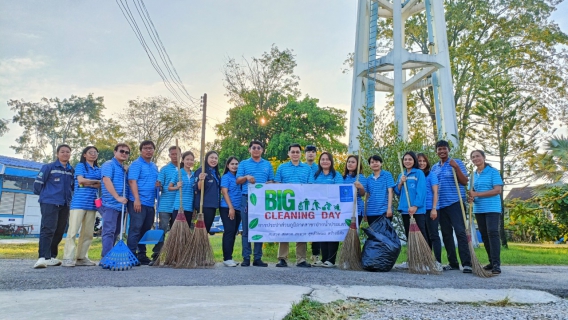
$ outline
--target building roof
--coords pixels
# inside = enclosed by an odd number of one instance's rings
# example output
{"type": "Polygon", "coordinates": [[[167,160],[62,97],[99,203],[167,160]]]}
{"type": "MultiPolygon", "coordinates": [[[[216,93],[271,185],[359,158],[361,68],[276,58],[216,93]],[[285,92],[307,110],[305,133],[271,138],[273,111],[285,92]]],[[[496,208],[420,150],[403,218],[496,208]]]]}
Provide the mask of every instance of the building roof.
{"type": "Polygon", "coordinates": [[[535,187],[525,186],[527,187],[523,187],[515,188],[511,189],[505,199],[509,201],[514,199],[527,200],[531,198],[535,195],[535,187]]]}
{"type": "Polygon", "coordinates": [[[38,162],[34,161],[15,158],[0,155],[0,164],[3,164],[7,166],[22,168],[39,170],[45,164],[38,162]]]}

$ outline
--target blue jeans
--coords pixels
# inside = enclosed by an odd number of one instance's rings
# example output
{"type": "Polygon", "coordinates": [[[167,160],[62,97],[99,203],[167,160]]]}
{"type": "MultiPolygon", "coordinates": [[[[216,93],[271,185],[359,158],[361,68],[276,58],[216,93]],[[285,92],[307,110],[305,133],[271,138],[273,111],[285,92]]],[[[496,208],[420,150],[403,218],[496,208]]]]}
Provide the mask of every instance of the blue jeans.
{"type": "MultiPolygon", "coordinates": [[[[151,229],[153,225],[155,212],[154,207],[146,206],[141,204],[141,212],[135,212],[134,210],[133,201],[128,201],[128,210],[130,219],[130,223],[128,236],[127,241],[127,245],[134,255],[138,257],[146,257],[146,245],[143,244],[139,245],[138,243],[142,237],[147,231],[151,229]]],[[[156,251],[156,247],[154,247],[154,251],[156,251]]]]}
{"type": "Polygon", "coordinates": [[[103,206],[99,208],[103,221],[102,232],[102,248],[101,257],[105,257],[107,254],[114,246],[119,237],[121,225],[121,212],[114,209],[107,207],[103,206]]]}
{"type": "Polygon", "coordinates": [[[40,203],[41,217],[40,237],[38,253],[39,257],[47,259],[56,258],[58,254],[58,246],[61,241],[67,225],[69,217],[69,206],[61,206],[52,204],[40,203]]]}
{"type": "MultiPolygon", "coordinates": [[[[243,230],[242,235],[242,255],[244,260],[249,259],[250,261],[250,256],[252,252],[251,248],[251,244],[248,239],[249,224],[248,213],[248,195],[243,195],[241,203],[241,214],[243,230]]],[[[263,242],[254,242],[254,260],[261,259],[263,254],[262,249],[263,242]]]]}

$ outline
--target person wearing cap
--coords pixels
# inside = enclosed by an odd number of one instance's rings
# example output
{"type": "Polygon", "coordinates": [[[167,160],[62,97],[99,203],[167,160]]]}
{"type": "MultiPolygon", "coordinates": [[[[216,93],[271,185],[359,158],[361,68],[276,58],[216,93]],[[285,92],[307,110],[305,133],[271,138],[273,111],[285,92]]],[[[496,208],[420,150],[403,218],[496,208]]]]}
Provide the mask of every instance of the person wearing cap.
{"type": "MultiPolygon", "coordinates": [[[[305,154],[306,164],[310,167],[312,171],[313,176],[319,169],[318,165],[315,160],[316,159],[317,149],[315,145],[306,145],[305,150],[305,154]]],[[[318,242],[312,242],[311,244],[312,258],[311,256],[312,263],[317,263],[315,262],[320,261],[319,257],[321,252],[320,243],[318,242]]]]}
{"type": "MultiPolygon", "coordinates": [[[[282,164],[278,167],[275,178],[275,181],[279,183],[300,184],[307,184],[312,174],[312,170],[310,166],[300,161],[302,148],[301,148],[300,144],[294,143],[289,146],[288,150],[288,154],[290,161],[282,164]]],[[[307,243],[303,242],[296,242],[296,266],[299,267],[308,268],[312,265],[306,262],[307,248],[307,243]]],[[[278,259],[279,261],[276,265],[276,267],[288,267],[287,262],[289,251],[289,242],[281,242],[279,245],[278,259]]]]}

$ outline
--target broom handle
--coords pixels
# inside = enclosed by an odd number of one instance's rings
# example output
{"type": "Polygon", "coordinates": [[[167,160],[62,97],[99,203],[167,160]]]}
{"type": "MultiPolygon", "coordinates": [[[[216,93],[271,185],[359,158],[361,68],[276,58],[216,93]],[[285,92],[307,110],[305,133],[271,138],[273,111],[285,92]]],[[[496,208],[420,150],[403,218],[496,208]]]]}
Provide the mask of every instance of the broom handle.
{"type": "MultiPolygon", "coordinates": [[[[469,207],[469,212],[470,222],[469,226],[471,232],[471,229],[473,221],[474,202],[475,201],[472,201],[469,207]]],[[[473,191],[474,189],[474,178],[475,170],[474,168],[471,172],[471,183],[470,190],[473,191]]]]}
{"type": "MultiPolygon", "coordinates": [[[[356,191],[354,202],[353,212],[352,216],[352,220],[356,219],[357,215],[357,202],[358,194],[358,190],[356,187],[355,191],[356,191]]],[[[356,182],[360,181],[359,180],[360,168],[361,162],[360,164],[361,159],[360,152],[359,150],[358,155],[357,165],[356,172],[356,182]]]]}
{"type": "MultiPolygon", "coordinates": [[[[124,220],[125,204],[122,204],[121,211],[121,223],[120,238],[122,241],[124,229],[124,220]]],[[[125,197],[125,193],[126,179],[127,179],[126,175],[126,171],[124,171],[123,186],[123,195],[121,196],[125,197]]]]}
{"type": "MultiPolygon", "coordinates": [[[[201,152],[202,156],[201,167],[201,173],[205,173],[205,162],[206,160],[204,155],[205,145],[205,140],[206,118],[207,96],[206,92],[203,96],[203,109],[202,122],[201,143],[201,152]]],[[[199,213],[203,213],[203,203],[204,195],[205,183],[204,181],[201,189],[200,200],[200,209],[199,213]]]]}
{"type": "Polygon", "coordinates": [[[456,173],[454,168],[452,166],[452,171],[456,188],[460,204],[464,221],[464,226],[468,229],[467,227],[465,210],[460,190],[456,173]]]}
{"type": "Polygon", "coordinates": [[[180,167],[181,155],[179,152],[178,139],[176,139],[176,153],[178,153],[177,163],[176,164],[178,171],[178,181],[182,183],[182,184],[179,189],[179,202],[180,204],[178,212],[179,213],[184,211],[183,207],[183,203],[182,196],[183,196],[182,189],[183,184],[182,177],[182,170],[180,167]]]}
{"type": "MultiPolygon", "coordinates": [[[[407,199],[408,209],[410,209],[410,205],[411,206],[409,197],[408,190],[406,182],[403,182],[404,186],[406,198],[407,199]]],[[[398,153],[398,158],[401,159],[399,162],[400,167],[402,176],[401,175],[401,179],[403,175],[404,177],[404,168],[402,164],[402,159],[400,153],[398,153]]],[[[411,216],[412,218],[412,215],[411,216]]]]}

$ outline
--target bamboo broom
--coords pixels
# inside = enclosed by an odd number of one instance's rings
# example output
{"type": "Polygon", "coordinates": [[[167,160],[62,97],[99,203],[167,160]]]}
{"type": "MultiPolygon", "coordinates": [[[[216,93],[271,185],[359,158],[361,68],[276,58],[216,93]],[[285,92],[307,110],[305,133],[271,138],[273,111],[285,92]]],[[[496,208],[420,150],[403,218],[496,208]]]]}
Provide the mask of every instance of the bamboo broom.
{"type": "MultiPolygon", "coordinates": [[[[355,196],[353,206],[353,211],[349,229],[342,246],[338,260],[338,268],[344,270],[350,270],[359,271],[363,270],[361,261],[362,257],[360,240],[357,228],[357,201],[358,191],[355,187],[355,196]]],[[[356,182],[358,182],[359,178],[361,163],[361,157],[359,151],[356,173],[356,182]]]]}
{"type": "MultiPolygon", "coordinates": [[[[441,273],[436,269],[436,264],[432,254],[432,250],[423,236],[412,214],[410,216],[410,220],[408,240],[408,252],[407,250],[409,272],[417,274],[437,274],[441,273]]],[[[405,180],[404,187],[408,208],[409,209],[411,207],[407,185],[405,180]]],[[[398,155],[401,172],[404,177],[404,168],[402,164],[402,158],[399,153],[398,155]]]]}
{"type": "MultiPolygon", "coordinates": [[[[185,217],[183,205],[183,186],[180,186],[179,191],[179,198],[180,204],[176,218],[160,252],[158,259],[154,265],[163,266],[170,266],[178,268],[185,268],[182,262],[187,250],[191,248],[192,233],[185,217]]],[[[181,170],[179,167],[181,156],[179,153],[178,141],[176,138],[176,150],[178,153],[178,160],[177,164],[178,170],[178,181],[182,181],[181,170]]]]}
{"type": "MultiPolygon", "coordinates": [[[[466,226],[466,231],[470,256],[472,267],[473,274],[483,278],[488,278],[494,276],[488,270],[484,270],[475,253],[471,238],[471,227],[467,227],[466,216],[465,210],[459,187],[457,176],[453,167],[452,171],[461,208],[464,221],[464,225],[466,226]]],[[[472,217],[473,202],[470,208],[470,219],[472,217]]],[[[472,187],[473,189],[474,176],[472,171],[472,187]]]]}
{"type": "MultiPolygon", "coordinates": [[[[214,254],[204,222],[203,209],[203,204],[205,183],[201,186],[200,201],[200,207],[196,223],[193,234],[193,247],[185,258],[183,262],[189,268],[209,268],[214,267],[215,263],[214,254]]],[[[201,144],[201,172],[205,174],[205,161],[207,160],[204,155],[205,147],[206,112],[207,100],[207,94],[203,94],[203,114],[202,121],[201,144]]]]}

